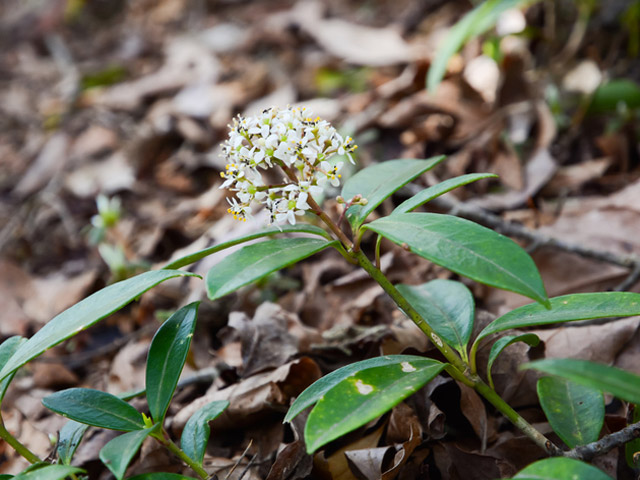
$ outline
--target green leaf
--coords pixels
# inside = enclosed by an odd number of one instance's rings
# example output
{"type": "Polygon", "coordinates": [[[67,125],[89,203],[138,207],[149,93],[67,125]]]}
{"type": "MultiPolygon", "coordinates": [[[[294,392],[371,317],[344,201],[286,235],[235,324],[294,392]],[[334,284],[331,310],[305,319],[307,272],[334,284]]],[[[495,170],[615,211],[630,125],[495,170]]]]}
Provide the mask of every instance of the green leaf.
{"type": "Polygon", "coordinates": [[[141,414],[132,406],[115,396],[105,392],[84,388],[71,388],[51,394],[42,400],[43,405],[54,412],[81,423],[98,427],[123,431],[142,430],[145,425],[141,414]]]}
{"type": "Polygon", "coordinates": [[[319,227],[307,224],[297,224],[295,225],[284,225],[277,227],[273,227],[257,232],[237,238],[233,240],[216,245],[182,257],[166,265],[163,269],[176,269],[196,262],[201,259],[225,249],[236,245],[242,243],[266,236],[274,235],[282,233],[307,233],[317,235],[331,240],[331,236],[326,231],[319,227]]]}
{"type": "Polygon", "coordinates": [[[160,283],[169,279],[181,276],[198,276],[186,272],[171,270],[159,270],[146,272],[131,278],[108,286],[93,294],[61,313],[51,320],[25,343],[19,349],[4,366],[0,372],[0,379],[4,378],[32,359],[38,356],[48,349],[73,336],[123,307],[148,290],[160,283]]]}
{"type": "Polygon", "coordinates": [[[528,3],[529,0],[487,0],[469,12],[453,26],[438,49],[429,69],[427,79],[427,88],[433,93],[445,74],[449,60],[467,41],[476,36],[480,35],[495,25],[501,13],[509,9],[528,3]]]}
{"type": "Polygon", "coordinates": [[[612,317],[626,317],[640,314],[640,294],[628,292],[601,292],[597,293],[581,293],[550,298],[550,310],[536,303],[517,308],[500,317],[491,323],[478,335],[476,342],[491,334],[510,329],[551,324],[556,323],[612,317]]]}
{"type": "Polygon", "coordinates": [[[473,296],[467,287],[459,282],[448,280],[439,279],[417,286],[412,286],[401,284],[395,286],[412,306],[427,322],[435,331],[442,338],[462,355],[464,360],[467,356],[466,347],[472,332],[474,320],[474,301],[473,296]]]}
{"type": "Polygon", "coordinates": [[[540,275],[532,259],[518,244],[506,237],[470,221],[449,215],[429,213],[401,213],[378,219],[364,226],[400,245],[408,247],[410,251],[454,272],[468,277],[481,283],[522,294],[546,305],[548,300],[540,275]]]}
{"type": "Polygon", "coordinates": [[[195,327],[199,302],[195,302],[181,308],[162,324],[156,333],[151,343],[147,360],[146,375],[146,395],[151,415],[156,423],[162,424],[167,410],[175,390],[187,356],[195,327]]]}
{"type": "Polygon", "coordinates": [[[616,112],[621,104],[625,104],[628,109],[640,108],[640,85],[629,79],[614,79],[598,87],[594,93],[589,104],[588,113],[605,113],[616,112]]]}
{"type": "Polygon", "coordinates": [[[30,468],[13,477],[14,480],[61,480],[73,474],[85,473],[84,469],[63,465],[46,465],[44,466],[39,466],[36,468],[30,468]]]}
{"type": "Polygon", "coordinates": [[[592,388],[608,392],[621,399],[633,403],[640,403],[640,377],[624,370],[584,360],[568,359],[546,359],[524,364],[522,368],[535,369],[550,374],[562,377],[592,388]]]}
{"type": "Polygon", "coordinates": [[[206,447],[209,439],[210,431],[209,423],[223,412],[229,405],[229,401],[214,401],[205,405],[193,414],[187,422],[182,433],[181,440],[181,448],[189,457],[201,465],[203,460],[206,447]]]}
{"type": "Polygon", "coordinates": [[[551,426],[561,439],[571,448],[596,441],[602,428],[605,414],[604,397],[601,391],[558,377],[543,377],[538,380],[537,391],[541,406],[551,426]]]}
{"type": "MultiPolygon", "coordinates": [[[[27,340],[20,336],[12,336],[4,341],[0,346],[0,368],[5,365],[23,343],[27,340]]],[[[0,381],[0,403],[1,403],[6,393],[7,389],[13,378],[15,371],[13,373],[0,381]]]]}
{"type": "MultiPolygon", "coordinates": [[[[638,468],[638,457],[637,455],[640,451],[640,439],[635,439],[625,444],[625,456],[627,463],[630,468],[638,468]]],[[[640,421],[640,409],[638,404],[633,404],[629,406],[632,414],[630,424],[636,423],[640,421]]]]}
{"type": "Polygon", "coordinates": [[[80,423],[70,419],[62,428],[59,433],[57,447],[57,452],[59,461],[68,466],[71,462],[76,450],[89,426],[85,424],[80,423]]]}
{"type": "Polygon", "coordinates": [[[375,367],[390,365],[397,365],[403,362],[412,362],[423,360],[424,357],[409,355],[389,355],[369,359],[361,361],[342,367],[319,379],[301,393],[296,399],[289,409],[283,422],[289,422],[305,409],[315,403],[343,380],[357,373],[362,370],[375,367]]]}
{"type": "Polygon", "coordinates": [[[495,361],[505,348],[514,343],[519,342],[523,342],[534,347],[538,345],[540,341],[538,335],[532,334],[512,335],[505,336],[499,339],[492,345],[489,356],[487,367],[487,376],[491,387],[493,390],[494,386],[491,372],[492,366],[495,361]]]}
{"type": "Polygon", "coordinates": [[[260,279],[273,272],[291,265],[320,251],[330,246],[338,245],[336,241],[330,242],[323,239],[307,238],[287,238],[283,239],[274,239],[246,246],[231,254],[211,269],[206,276],[207,293],[211,301],[220,298],[244,286],[260,279]]]}
{"type": "Polygon", "coordinates": [[[13,479],[14,477],[13,475],[7,474],[0,474],[0,480],[4,480],[13,479]]]}
{"type": "Polygon", "coordinates": [[[360,193],[367,201],[367,205],[354,205],[347,209],[346,217],[354,231],[358,230],[369,214],[387,198],[402,187],[437,165],[444,160],[444,155],[425,160],[407,159],[391,160],[375,164],[360,171],[346,181],[343,187],[341,195],[347,202],[360,193]]]}
{"type": "Polygon", "coordinates": [[[540,460],[531,464],[523,469],[512,478],[520,480],[566,480],[570,479],[589,480],[614,480],[597,468],[578,460],[562,457],[554,457],[540,460]]]}
{"type": "Polygon", "coordinates": [[[150,428],[129,432],[121,435],[111,440],[100,450],[99,457],[102,461],[118,480],[122,480],[129,464],[140,448],[144,440],[152,433],[160,427],[159,423],[150,428]]]}
{"type": "Polygon", "coordinates": [[[446,365],[433,359],[421,358],[422,359],[381,366],[361,370],[344,379],[320,398],[308,417],[304,433],[308,453],[311,454],[327,443],[365,424],[386,412],[421,388],[441,372],[446,365]]]}
{"type": "Polygon", "coordinates": [[[137,475],[133,477],[130,477],[126,480],[197,480],[197,479],[180,474],[170,473],[157,472],[155,473],[148,473],[137,475]]]}
{"type": "Polygon", "coordinates": [[[427,188],[416,194],[402,203],[393,210],[392,214],[407,213],[424,204],[454,189],[485,178],[497,178],[498,176],[494,174],[481,173],[479,174],[468,174],[452,178],[427,188]]]}

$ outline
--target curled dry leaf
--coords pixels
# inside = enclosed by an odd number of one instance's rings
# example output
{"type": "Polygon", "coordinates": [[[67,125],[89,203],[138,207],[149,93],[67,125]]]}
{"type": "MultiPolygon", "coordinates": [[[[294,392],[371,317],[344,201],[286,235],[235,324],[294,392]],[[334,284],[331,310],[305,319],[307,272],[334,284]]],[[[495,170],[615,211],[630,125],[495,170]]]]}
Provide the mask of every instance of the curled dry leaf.
{"type": "Polygon", "coordinates": [[[242,372],[243,376],[247,377],[259,372],[281,366],[297,353],[308,351],[311,344],[321,342],[321,337],[316,331],[303,325],[295,314],[287,312],[276,304],[265,302],[258,307],[253,318],[249,319],[245,314],[238,312],[232,312],[229,319],[228,327],[235,331],[234,337],[239,338],[241,342],[243,365],[242,372]]]}
{"type": "Polygon", "coordinates": [[[414,50],[400,35],[397,31],[390,27],[384,28],[374,28],[356,24],[337,18],[322,18],[321,3],[309,1],[307,2],[299,2],[296,7],[291,13],[291,20],[298,24],[324,49],[329,53],[350,63],[358,65],[379,66],[395,65],[411,61],[414,57],[414,50]]]}
{"type": "Polygon", "coordinates": [[[284,365],[270,372],[260,373],[244,379],[238,383],[221,390],[210,391],[190,404],[186,406],[176,414],[171,427],[177,435],[181,432],[186,422],[196,410],[206,404],[216,400],[228,400],[231,406],[212,423],[214,429],[236,428],[247,425],[251,425],[264,416],[275,411],[285,411],[291,399],[296,396],[315,381],[321,377],[321,372],[317,364],[311,358],[303,357],[284,365]]]}

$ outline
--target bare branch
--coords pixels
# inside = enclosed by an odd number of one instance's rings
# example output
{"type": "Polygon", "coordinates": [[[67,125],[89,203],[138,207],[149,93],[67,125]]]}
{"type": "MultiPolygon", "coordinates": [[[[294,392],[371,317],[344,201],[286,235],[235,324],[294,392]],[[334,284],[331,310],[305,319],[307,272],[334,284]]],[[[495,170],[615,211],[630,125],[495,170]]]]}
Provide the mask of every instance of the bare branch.
{"type": "Polygon", "coordinates": [[[611,450],[625,444],[630,441],[640,438],[640,422],[630,425],[619,431],[608,435],[597,441],[589,444],[576,447],[562,454],[566,457],[582,460],[589,461],[597,456],[605,454],[611,450]]]}

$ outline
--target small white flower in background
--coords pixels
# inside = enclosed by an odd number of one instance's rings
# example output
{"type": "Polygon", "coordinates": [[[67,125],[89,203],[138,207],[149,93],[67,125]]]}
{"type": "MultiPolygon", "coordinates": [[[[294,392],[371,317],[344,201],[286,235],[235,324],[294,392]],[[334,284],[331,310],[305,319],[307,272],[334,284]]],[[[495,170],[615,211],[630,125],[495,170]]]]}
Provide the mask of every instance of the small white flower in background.
{"type": "Polygon", "coordinates": [[[318,117],[313,118],[311,112],[305,108],[294,108],[280,109],[272,107],[253,117],[236,117],[230,127],[229,137],[223,145],[223,155],[227,160],[226,171],[221,173],[224,181],[221,187],[236,192],[235,198],[228,200],[230,205],[229,211],[236,219],[243,220],[251,216],[251,206],[253,202],[265,205],[269,212],[269,223],[296,223],[296,216],[301,216],[311,208],[308,203],[309,197],[320,193],[327,182],[334,186],[339,186],[343,161],[333,165],[327,160],[335,154],[345,155],[354,163],[351,153],[357,148],[350,136],[344,139],[330,123],[318,117]],[[276,166],[288,169],[292,176],[284,175],[282,183],[275,185],[266,185],[259,169],[265,170],[276,166]]]}

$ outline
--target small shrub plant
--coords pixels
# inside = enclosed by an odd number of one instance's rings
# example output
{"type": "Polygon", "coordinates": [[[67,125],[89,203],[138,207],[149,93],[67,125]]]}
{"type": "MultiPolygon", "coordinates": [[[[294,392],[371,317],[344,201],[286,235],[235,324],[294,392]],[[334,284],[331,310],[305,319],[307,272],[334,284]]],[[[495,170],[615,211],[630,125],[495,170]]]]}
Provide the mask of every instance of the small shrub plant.
{"type": "MultiPolygon", "coordinates": [[[[269,109],[256,116],[235,118],[223,150],[228,160],[222,187],[235,193],[229,201],[229,212],[240,221],[252,220],[256,203],[265,206],[268,226],[261,231],[187,255],[159,270],[149,271],[103,288],[55,317],[30,339],[11,337],[0,346],[0,400],[17,370],[43,352],[110,315],[164,280],[193,274],[179,269],[226,248],[258,239],[223,258],[204,277],[208,297],[213,301],[323,250],[335,249],[350,263],[365,270],[438,349],[445,361],[414,355],[390,355],[361,361],[336,370],[313,384],[295,400],[284,420],[288,422],[311,406],[303,435],[310,455],[328,443],[382,415],[443,372],[475,390],[551,457],[528,466],[513,478],[610,478],[601,471],[577,459],[576,450],[598,440],[604,417],[603,391],[631,403],[640,403],[640,377],[612,367],[577,360],[547,359],[522,366],[550,374],[538,382],[538,397],[552,427],[570,450],[559,448],[517,413],[494,389],[490,367],[505,348],[518,341],[534,345],[540,340],[533,334],[494,336],[511,329],[599,318],[640,315],[640,294],[624,292],[588,293],[549,298],[533,260],[518,244],[494,231],[455,216],[413,211],[452,189],[494,175],[474,174],[453,178],[423,190],[396,207],[389,215],[368,222],[373,211],[396,191],[442,162],[445,158],[388,160],[363,169],[342,183],[342,159],[351,162],[355,146],[351,138],[344,138],[328,123],[302,108],[269,109]],[[434,263],[478,282],[521,294],[535,301],[495,319],[473,339],[474,298],[464,283],[438,279],[419,285],[392,284],[379,268],[380,239],[384,238],[434,263]],[[338,200],[344,211],[339,220],[332,219],[317,202],[327,184],[336,187],[344,183],[338,200]],[[480,343],[492,341],[485,377],[479,374],[477,353],[480,343]],[[361,247],[364,235],[377,235],[374,252],[368,256],[361,247]],[[281,237],[289,232],[299,234],[293,238],[281,237]],[[310,217],[319,224],[306,223],[310,217]]],[[[74,451],[89,425],[125,432],[105,445],[99,457],[118,480],[123,479],[129,463],[147,437],[153,438],[183,460],[201,479],[209,478],[201,463],[210,432],[207,424],[226,408],[227,402],[212,402],[195,413],[187,423],[179,446],[169,436],[162,425],[186,358],[197,317],[198,302],[180,308],[158,330],[149,348],[145,390],[149,415],[138,411],[124,399],[97,390],[74,388],[57,392],[43,399],[44,406],[71,419],[59,434],[56,460],[45,463],[12,436],[0,420],[0,437],[34,465],[15,478],[61,478],[82,475],[82,470],[71,466],[74,451]]],[[[135,479],[174,478],[174,474],[157,473],[139,476],[135,479]]],[[[629,461],[634,459],[632,443],[629,461]]]]}

